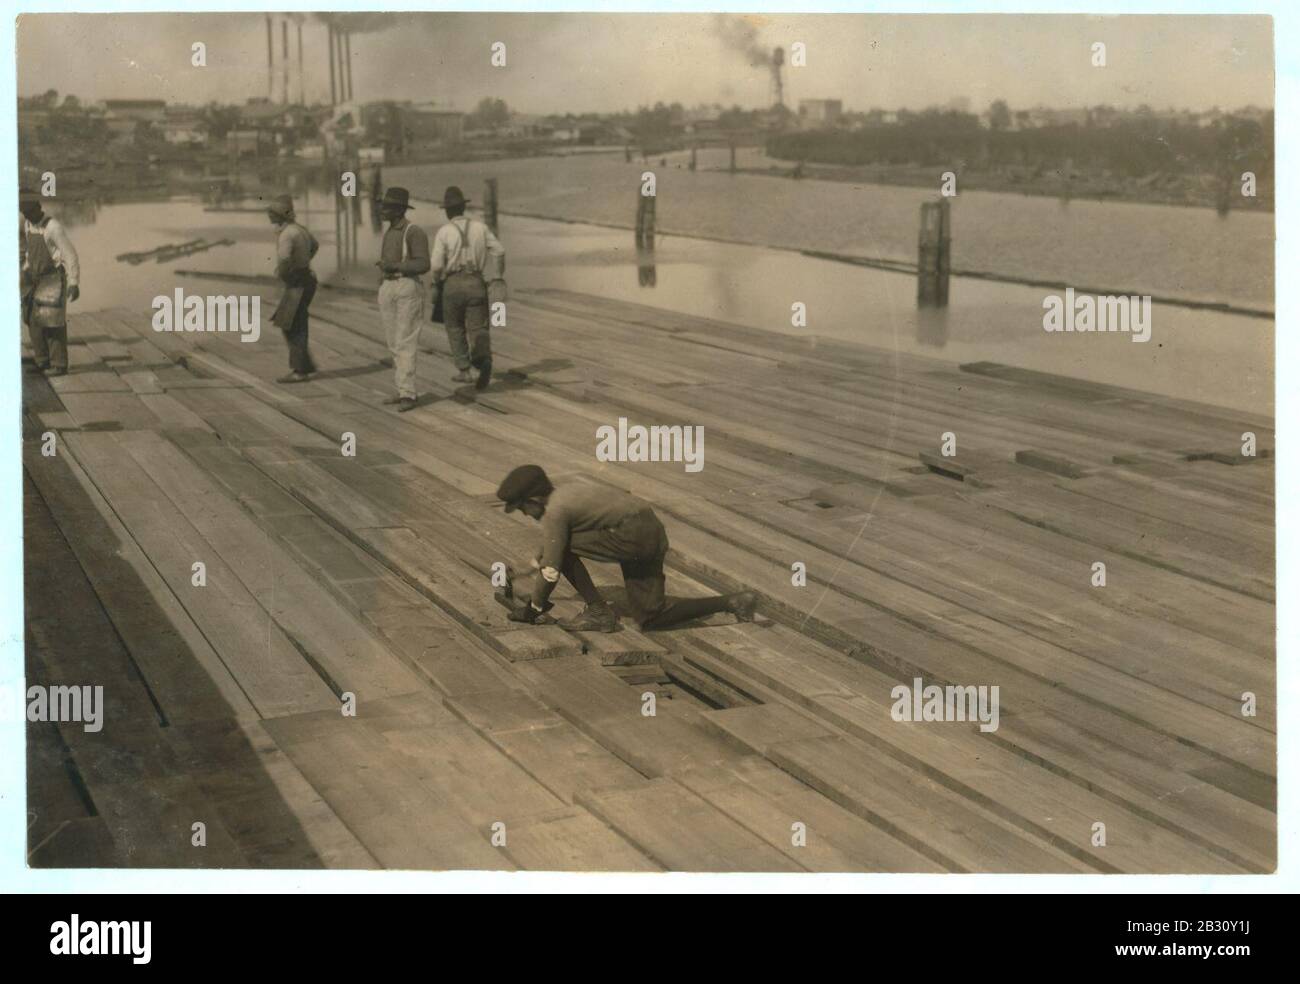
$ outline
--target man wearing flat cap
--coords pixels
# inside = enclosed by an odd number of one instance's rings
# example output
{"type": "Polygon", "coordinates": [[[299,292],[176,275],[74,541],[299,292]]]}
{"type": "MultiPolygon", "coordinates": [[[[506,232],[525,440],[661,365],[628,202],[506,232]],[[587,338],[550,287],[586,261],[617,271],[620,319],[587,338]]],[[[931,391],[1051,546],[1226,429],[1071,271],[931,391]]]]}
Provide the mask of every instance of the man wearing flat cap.
{"type": "Polygon", "coordinates": [[[542,543],[532,592],[516,594],[509,620],[534,624],[548,623],[548,599],[562,573],[582,597],[586,605],[580,614],[557,623],[570,631],[616,632],[619,620],[594,584],[581,558],[621,565],[629,605],[643,631],[662,629],[724,611],[734,613],[739,621],[753,621],[757,598],[749,591],[729,595],[669,600],[665,597],[664,559],[669,547],[666,531],[649,503],[629,493],[593,484],[574,482],[557,489],[540,466],[526,465],[513,469],[497,489],[496,497],[505,503],[505,512],[518,510],[541,523],[542,543]]]}
{"type": "Polygon", "coordinates": [[[505,250],[486,224],[465,214],[468,200],[457,186],[448,186],[441,202],[449,221],[438,230],[433,244],[432,267],[435,283],[441,282],[445,326],[453,359],[458,370],[452,381],[471,382],[470,369],[477,369],[476,388],[483,391],[489,384],[493,372],[489,331],[487,281],[504,277],[505,250]]]}
{"type": "Polygon", "coordinates": [[[40,194],[28,189],[20,189],[20,212],[22,216],[21,285],[22,313],[34,355],[34,372],[57,376],[66,375],[68,368],[67,335],[67,304],[79,298],[79,257],[66,231],[58,220],[44,213],[40,194]]]}
{"type": "Polygon", "coordinates": [[[276,381],[285,384],[306,382],[316,370],[308,345],[309,325],[309,307],[317,288],[317,280],[309,264],[319,248],[318,241],[306,228],[297,222],[291,196],[284,194],[275,197],[267,207],[268,218],[277,231],[277,253],[276,276],[286,285],[271,320],[283,331],[289,351],[290,372],[276,381]]]}
{"type": "Polygon", "coordinates": [[[378,295],[379,307],[389,349],[393,357],[397,393],[384,402],[397,405],[399,412],[405,412],[417,406],[416,373],[417,346],[424,310],[424,290],[422,277],[430,268],[429,242],[426,233],[407,219],[406,212],[411,209],[408,190],[400,187],[387,188],[380,203],[381,216],[389,224],[382,241],[379,265],[383,278],[378,295]]]}

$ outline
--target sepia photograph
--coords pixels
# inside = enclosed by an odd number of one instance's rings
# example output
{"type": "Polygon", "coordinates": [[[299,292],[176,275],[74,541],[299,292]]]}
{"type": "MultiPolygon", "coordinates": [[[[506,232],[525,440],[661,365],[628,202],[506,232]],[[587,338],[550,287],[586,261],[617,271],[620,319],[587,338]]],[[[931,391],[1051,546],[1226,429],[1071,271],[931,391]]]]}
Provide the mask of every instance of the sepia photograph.
{"type": "Polygon", "coordinates": [[[15,32],[21,402],[22,665],[5,666],[4,710],[25,732],[26,869],[577,873],[626,874],[650,892],[657,873],[1268,876],[1279,868],[1275,546],[1275,21],[1268,14],[387,12],[22,13],[15,32]]]}

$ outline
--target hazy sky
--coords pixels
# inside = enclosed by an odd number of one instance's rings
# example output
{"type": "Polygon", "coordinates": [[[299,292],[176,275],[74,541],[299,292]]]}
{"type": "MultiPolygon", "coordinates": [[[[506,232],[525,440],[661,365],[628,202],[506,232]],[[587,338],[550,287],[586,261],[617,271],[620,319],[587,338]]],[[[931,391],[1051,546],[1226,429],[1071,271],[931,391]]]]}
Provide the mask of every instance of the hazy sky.
{"type": "MultiPolygon", "coordinates": [[[[1003,97],[1014,107],[1094,105],[1206,108],[1273,104],[1272,22],[1268,17],[1133,16],[801,15],[661,14],[364,14],[352,41],[354,89],[357,100],[415,98],[466,110],[488,95],[526,112],[611,111],[657,102],[767,104],[769,72],[748,62],[745,45],[765,51],[801,40],[807,47],[807,66],[786,68],[788,104],[805,97],[841,98],[849,109],[923,107],[965,96],[976,111],[1003,97]],[[495,40],[507,44],[507,68],[492,68],[489,49],[495,40]],[[1107,67],[1092,68],[1090,47],[1095,40],[1107,44],[1107,67]]],[[[160,97],[175,102],[239,101],[267,94],[265,17],[260,14],[25,14],[18,24],[18,92],[29,96],[52,88],[87,99],[160,97]],[[191,43],[207,45],[207,68],[190,67],[191,43]]],[[[308,101],[329,97],[326,26],[313,15],[302,15],[308,101]]],[[[290,51],[296,56],[296,29],[290,25],[290,51]]]]}

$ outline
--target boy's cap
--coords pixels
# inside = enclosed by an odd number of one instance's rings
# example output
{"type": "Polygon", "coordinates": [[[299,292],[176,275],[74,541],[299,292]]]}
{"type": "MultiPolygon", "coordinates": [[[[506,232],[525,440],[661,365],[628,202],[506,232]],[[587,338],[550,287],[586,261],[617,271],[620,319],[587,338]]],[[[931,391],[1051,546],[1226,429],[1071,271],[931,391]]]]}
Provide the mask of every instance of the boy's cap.
{"type": "Polygon", "coordinates": [[[526,499],[545,497],[553,491],[553,486],[541,466],[531,464],[517,467],[511,471],[501,483],[496,493],[497,498],[505,502],[505,512],[509,513],[517,509],[526,499]]]}

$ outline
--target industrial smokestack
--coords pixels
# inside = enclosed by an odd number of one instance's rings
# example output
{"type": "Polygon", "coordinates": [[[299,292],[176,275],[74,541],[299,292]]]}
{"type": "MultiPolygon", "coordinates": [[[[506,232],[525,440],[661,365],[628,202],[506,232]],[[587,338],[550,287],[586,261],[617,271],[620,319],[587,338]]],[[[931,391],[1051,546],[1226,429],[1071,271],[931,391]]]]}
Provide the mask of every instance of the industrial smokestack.
{"type": "Polygon", "coordinates": [[[328,28],[329,54],[330,92],[330,102],[332,107],[337,104],[335,61],[336,31],[333,25],[329,23],[328,28]]]}
{"type": "Polygon", "coordinates": [[[783,47],[775,47],[772,53],[771,67],[772,79],[772,104],[774,108],[784,108],[783,77],[784,51],[783,47]]]}
{"type": "Polygon", "coordinates": [[[338,81],[340,102],[346,103],[349,99],[346,83],[346,77],[344,57],[345,32],[343,28],[337,27],[335,33],[336,40],[335,55],[337,62],[338,81]]]}
{"type": "Polygon", "coordinates": [[[351,30],[344,33],[345,48],[346,84],[348,101],[353,101],[352,68],[351,47],[350,42],[351,30]]]}
{"type": "Polygon", "coordinates": [[[268,89],[267,96],[268,100],[272,100],[274,96],[273,40],[273,27],[271,14],[266,15],[268,70],[268,89]]]}
{"type": "Polygon", "coordinates": [[[288,23],[286,19],[281,19],[282,51],[281,75],[282,83],[280,104],[287,104],[289,100],[289,89],[290,83],[289,76],[290,70],[288,28],[288,23]]]}
{"type": "Polygon", "coordinates": [[[297,56],[299,91],[299,104],[305,106],[305,72],[303,60],[303,45],[302,22],[300,18],[297,22],[297,56]]]}

